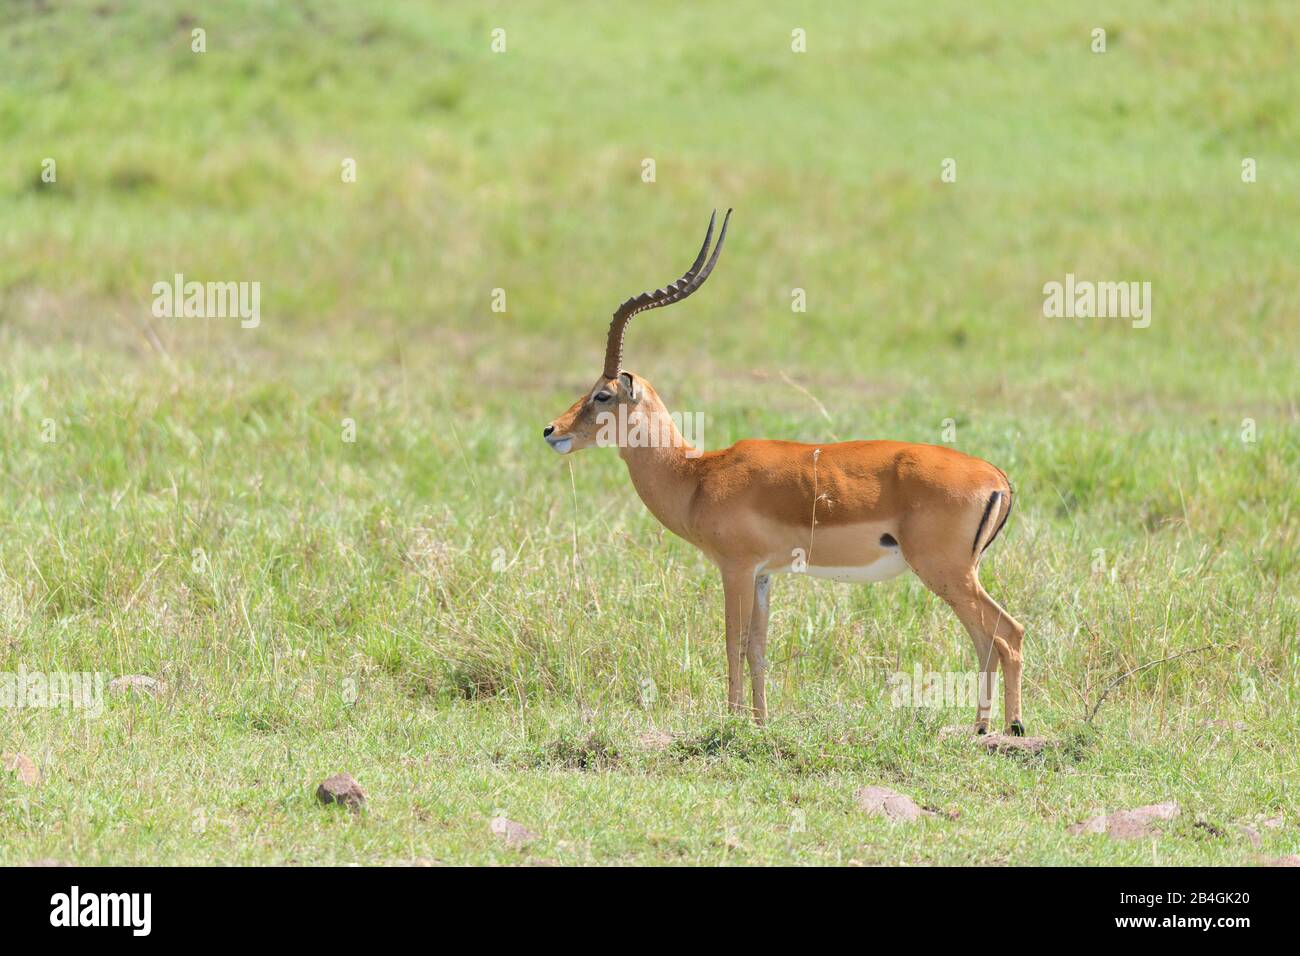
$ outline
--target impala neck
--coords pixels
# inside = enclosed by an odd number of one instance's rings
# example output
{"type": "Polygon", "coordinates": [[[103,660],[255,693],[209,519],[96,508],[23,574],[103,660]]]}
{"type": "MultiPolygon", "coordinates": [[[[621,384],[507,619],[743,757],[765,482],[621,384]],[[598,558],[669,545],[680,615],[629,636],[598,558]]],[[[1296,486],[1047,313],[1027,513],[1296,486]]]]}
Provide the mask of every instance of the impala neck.
{"type": "Polygon", "coordinates": [[[662,524],[676,535],[690,540],[688,532],[689,507],[697,482],[694,457],[688,457],[688,452],[693,452],[657,396],[648,396],[629,417],[629,424],[635,425],[640,414],[651,424],[640,437],[634,430],[629,433],[630,441],[620,443],[619,454],[626,464],[633,484],[643,503],[662,524]],[[655,437],[649,441],[640,440],[647,432],[655,437]]]}

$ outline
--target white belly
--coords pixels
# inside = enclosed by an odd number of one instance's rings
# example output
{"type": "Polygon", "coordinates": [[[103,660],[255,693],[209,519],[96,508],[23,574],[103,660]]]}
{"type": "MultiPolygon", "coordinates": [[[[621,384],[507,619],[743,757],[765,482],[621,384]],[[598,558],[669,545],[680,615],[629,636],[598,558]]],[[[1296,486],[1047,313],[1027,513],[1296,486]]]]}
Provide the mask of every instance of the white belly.
{"type": "MultiPolygon", "coordinates": [[[[810,576],[847,583],[873,583],[892,579],[909,569],[900,552],[895,552],[886,555],[869,564],[860,566],[828,566],[808,565],[803,572],[810,576]]],[[[779,572],[798,573],[795,566],[785,566],[779,572]]]]}

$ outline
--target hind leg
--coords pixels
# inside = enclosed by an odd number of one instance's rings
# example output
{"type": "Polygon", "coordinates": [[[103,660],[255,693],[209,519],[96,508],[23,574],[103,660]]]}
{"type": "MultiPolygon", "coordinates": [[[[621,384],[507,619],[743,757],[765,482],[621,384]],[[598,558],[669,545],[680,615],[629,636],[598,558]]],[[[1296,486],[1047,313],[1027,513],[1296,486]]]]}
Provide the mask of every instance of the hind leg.
{"type": "Polygon", "coordinates": [[[1021,690],[1022,660],[1020,651],[1024,629],[1000,607],[982,588],[973,571],[969,580],[940,594],[952,608],[974,640],[980,658],[979,691],[979,711],[977,715],[977,732],[983,732],[980,727],[987,728],[998,666],[1003,671],[1004,717],[1006,733],[1023,737],[1025,732],[1021,717],[1021,690]]]}
{"type": "Polygon", "coordinates": [[[979,659],[978,699],[976,729],[980,733],[987,731],[997,670],[1001,666],[1004,676],[1004,716],[1008,733],[1023,735],[1024,729],[1021,719],[1021,647],[1024,629],[1000,607],[983,589],[978,578],[978,558],[951,548],[946,554],[940,549],[908,553],[907,541],[902,539],[904,554],[913,570],[927,587],[950,606],[970,635],[979,659]]]}
{"type": "Polygon", "coordinates": [[[988,732],[999,661],[999,657],[995,652],[993,643],[982,630],[969,627],[963,622],[975,648],[979,669],[977,676],[977,712],[974,728],[976,734],[982,735],[988,732]]]}
{"type": "Polygon", "coordinates": [[[1022,658],[1024,628],[982,589],[977,580],[980,621],[990,637],[1002,667],[1004,676],[1004,717],[1008,733],[1023,736],[1025,732],[1021,712],[1022,658]]]}

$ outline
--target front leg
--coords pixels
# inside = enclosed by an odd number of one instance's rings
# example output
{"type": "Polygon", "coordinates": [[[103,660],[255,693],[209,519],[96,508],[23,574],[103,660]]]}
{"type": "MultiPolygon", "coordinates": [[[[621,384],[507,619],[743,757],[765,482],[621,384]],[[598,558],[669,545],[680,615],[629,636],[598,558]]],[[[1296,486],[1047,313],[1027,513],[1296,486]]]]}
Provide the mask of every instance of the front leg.
{"type": "Polygon", "coordinates": [[[747,656],[752,688],[752,702],[754,719],[760,726],[765,722],[767,711],[765,697],[765,675],[767,667],[766,655],[769,608],[770,575],[761,572],[754,578],[754,599],[748,635],[747,656]]]}
{"type": "Polygon", "coordinates": [[[726,644],[728,680],[728,708],[733,713],[740,713],[742,709],[743,658],[750,619],[753,609],[755,586],[754,572],[752,568],[739,569],[723,568],[722,572],[724,592],[726,644]]]}

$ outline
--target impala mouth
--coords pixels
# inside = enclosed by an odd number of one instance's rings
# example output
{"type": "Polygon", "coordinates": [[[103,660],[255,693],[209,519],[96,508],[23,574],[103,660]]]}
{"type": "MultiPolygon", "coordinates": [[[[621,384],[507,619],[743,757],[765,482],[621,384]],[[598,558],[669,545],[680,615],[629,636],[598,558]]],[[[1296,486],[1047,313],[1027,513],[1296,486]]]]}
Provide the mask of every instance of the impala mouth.
{"type": "Polygon", "coordinates": [[[567,454],[572,450],[573,442],[572,434],[560,437],[552,436],[547,436],[545,440],[555,452],[562,455],[567,454]]]}

